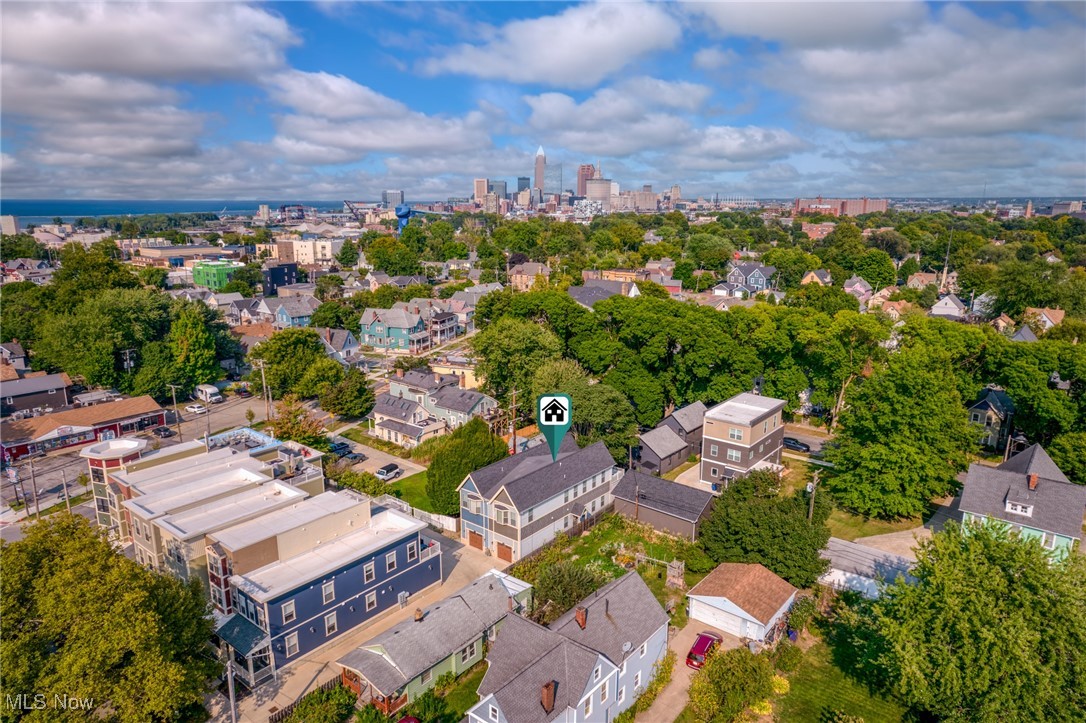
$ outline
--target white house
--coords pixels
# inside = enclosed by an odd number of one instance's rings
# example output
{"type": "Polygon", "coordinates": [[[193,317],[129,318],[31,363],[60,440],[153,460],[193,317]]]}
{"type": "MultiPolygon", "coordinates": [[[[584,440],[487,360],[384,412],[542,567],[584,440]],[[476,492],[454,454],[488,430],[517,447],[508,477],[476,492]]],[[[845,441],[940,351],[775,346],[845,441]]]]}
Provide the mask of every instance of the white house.
{"type": "Polygon", "coordinates": [[[836,538],[830,538],[826,547],[820,555],[830,563],[828,569],[818,580],[820,584],[839,590],[852,590],[872,599],[880,595],[880,584],[893,582],[900,576],[911,582],[916,579],[909,572],[912,564],[908,559],[873,548],[836,538]]]}
{"type": "Polygon", "coordinates": [[[772,641],[783,632],[788,613],[795,599],[797,589],[760,564],[722,563],[687,593],[689,617],[736,636],[761,641],[772,641]]]}
{"type": "Polygon", "coordinates": [[[968,306],[963,302],[954,294],[950,294],[937,301],[932,307],[930,311],[931,316],[936,316],[955,320],[964,318],[968,312],[968,306]]]}

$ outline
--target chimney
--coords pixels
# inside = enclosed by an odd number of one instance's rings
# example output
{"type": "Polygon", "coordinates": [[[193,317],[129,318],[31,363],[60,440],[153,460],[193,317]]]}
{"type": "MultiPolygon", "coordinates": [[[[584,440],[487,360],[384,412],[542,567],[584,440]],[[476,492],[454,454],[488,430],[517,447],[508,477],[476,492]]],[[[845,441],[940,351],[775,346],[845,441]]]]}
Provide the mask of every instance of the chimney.
{"type": "Polygon", "coordinates": [[[1028,486],[1031,491],[1036,490],[1038,482],[1038,474],[1034,473],[1028,475],[1028,486]]]}
{"type": "Polygon", "coordinates": [[[575,613],[575,618],[577,623],[582,630],[586,629],[587,619],[587,609],[582,606],[577,606],[575,613]]]}
{"type": "Polygon", "coordinates": [[[508,609],[510,612],[513,611],[514,607],[514,600],[513,596],[508,596],[508,609]]]}
{"type": "Polygon", "coordinates": [[[459,386],[462,390],[466,388],[466,373],[462,373],[459,377],[459,386]]]}
{"type": "Polygon", "coordinates": [[[414,621],[417,623],[423,621],[425,616],[421,608],[416,608],[414,615],[414,621]]]}
{"type": "Polygon", "coordinates": [[[331,344],[332,340],[332,329],[330,328],[326,328],[326,338],[329,344],[331,344]]]}
{"type": "Polygon", "coordinates": [[[545,713],[549,714],[553,712],[555,703],[557,682],[552,680],[544,684],[541,691],[541,703],[545,713]]]}
{"type": "Polygon", "coordinates": [[[440,384],[441,380],[441,374],[437,372],[434,372],[433,375],[435,384],[440,384]]]}
{"type": "Polygon", "coordinates": [[[397,368],[396,371],[396,377],[402,379],[404,375],[404,372],[402,368],[397,368]]]}

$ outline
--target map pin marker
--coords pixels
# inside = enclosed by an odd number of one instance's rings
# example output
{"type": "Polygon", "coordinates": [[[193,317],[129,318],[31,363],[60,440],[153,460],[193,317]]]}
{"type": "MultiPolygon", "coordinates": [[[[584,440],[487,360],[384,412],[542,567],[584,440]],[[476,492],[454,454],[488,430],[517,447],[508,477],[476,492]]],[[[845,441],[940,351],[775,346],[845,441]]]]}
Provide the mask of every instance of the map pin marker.
{"type": "Polygon", "coordinates": [[[559,393],[542,394],[537,401],[537,414],[538,426],[548,443],[552,456],[552,461],[556,461],[563,438],[572,426],[572,401],[568,395],[559,393]]]}

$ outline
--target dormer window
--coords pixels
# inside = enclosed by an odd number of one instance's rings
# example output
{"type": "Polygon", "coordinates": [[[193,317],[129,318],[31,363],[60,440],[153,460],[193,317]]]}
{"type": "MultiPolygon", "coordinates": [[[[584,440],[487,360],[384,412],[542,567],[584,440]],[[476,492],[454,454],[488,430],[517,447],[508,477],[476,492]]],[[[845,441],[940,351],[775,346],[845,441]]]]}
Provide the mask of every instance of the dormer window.
{"type": "Polygon", "coordinates": [[[1027,516],[1032,516],[1032,505],[1027,505],[1008,501],[1006,504],[1006,511],[1016,514],[1027,516]]]}

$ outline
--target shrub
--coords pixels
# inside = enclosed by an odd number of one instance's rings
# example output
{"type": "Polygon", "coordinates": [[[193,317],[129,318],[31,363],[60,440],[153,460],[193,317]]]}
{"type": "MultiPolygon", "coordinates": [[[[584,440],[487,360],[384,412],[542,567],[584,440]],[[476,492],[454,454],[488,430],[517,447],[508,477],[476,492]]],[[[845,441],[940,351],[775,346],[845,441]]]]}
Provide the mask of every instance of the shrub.
{"type": "Polygon", "coordinates": [[[751,705],[750,710],[754,713],[760,716],[768,715],[772,713],[772,703],[766,698],[751,705]]]}
{"type": "Polygon", "coordinates": [[[690,705],[700,721],[733,720],[756,701],[763,700],[772,694],[772,666],[767,657],[753,654],[746,647],[710,653],[703,668],[694,675],[689,692],[690,705]]]}
{"type": "Polygon", "coordinates": [[[807,596],[798,599],[794,603],[790,613],[789,620],[790,627],[798,632],[803,632],[814,619],[818,613],[817,604],[813,597],[807,596]]]}
{"type": "Polygon", "coordinates": [[[419,696],[406,710],[407,714],[427,723],[453,723],[449,707],[445,699],[439,696],[431,689],[419,696]]]}
{"type": "Polygon", "coordinates": [[[614,719],[614,723],[632,723],[638,714],[642,713],[649,709],[655,701],[659,694],[670,682],[676,659],[675,651],[669,650],[654,666],[651,680],[638,697],[633,705],[614,719]]]}
{"type": "Polygon", "coordinates": [[[685,564],[686,570],[695,573],[706,573],[715,568],[716,564],[700,547],[691,544],[686,546],[680,552],[678,556],[685,564]]]}
{"type": "Polygon", "coordinates": [[[535,585],[541,571],[546,568],[565,559],[565,548],[569,543],[569,536],[564,533],[558,533],[553,541],[530,557],[518,561],[510,570],[510,574],[526,582],[535,585]]]}
{"type": "Polygon", "coordinates": [[[819,723],[865,723],[862,717],[849,714],[839,709],[824,708],[819,717],[819,723]]]}
{"type": "Polygon", "coordinates": [[[803,657],[802,651],[795,645],[787,641],[783,641],[777,645],[772,655],[773,662],[776,668],[781,671],[787,673],[793,672],[798,669],[803,657]]]}
{"type": "Polygon", "coordinates": [[[790,684],[787,678],[780,675],[774,675],[772,679],[772,687],[775,695],[785,695],[790,689],[790,684]]]}
{"type": "Polygon", "coordinates": [[[576,603],[589,595],[599,586],[601,579],[599,574],[585,567],[581,567],[570,561],[561,561],[544,568],[540,573],[536,584],[535,597],[537,603],[534,615],[539,623],[546,624],[552,622],[566,612],[576,603]]]}
{"type": "Polygon", "coordinates": [[[388,723],[388,718],[371,704],[369,704],[360,709],[356,714],[355,723],[388,723]]]}
{"type": "Polygon", "coordinates": [[[354,692],[342,686],[338,685],[328,690],[317,690],[302,698],[287,720],[290,723],[342,723],[347,720],[353,710],[357,697],[354,692]]]}

